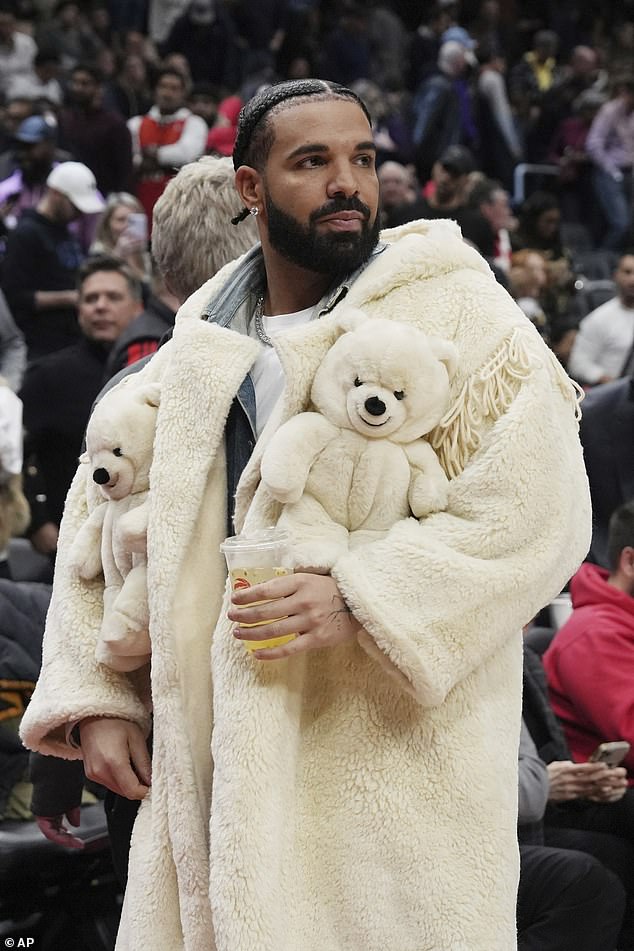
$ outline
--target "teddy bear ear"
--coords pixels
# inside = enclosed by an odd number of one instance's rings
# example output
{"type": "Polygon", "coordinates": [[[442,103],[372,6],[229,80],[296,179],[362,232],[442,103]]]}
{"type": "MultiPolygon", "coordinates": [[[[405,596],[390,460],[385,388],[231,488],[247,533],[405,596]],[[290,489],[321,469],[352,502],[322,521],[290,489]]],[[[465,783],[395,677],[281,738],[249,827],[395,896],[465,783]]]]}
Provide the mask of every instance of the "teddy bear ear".
{"type": "Polygon", "coordinates": [[[158,407],[160,403],[160,383],[151,383],[143,386],[139,391],[139,398],[151,406],[158,407]]]}
{"type": "Polygon", "coordinates": [[[458,359],[458,351],[452,342],[439,338],[429,338],[429,343],[435,357],[446,366],[448,376],[451,381],[456,371],[458,359]]]}
{"type": "Polygon", "coordinates": [[[86,464],[90,462],[90,458],[88,452],[83,452],[80,456],[78,460],[79,464],[86,464]]]}
{"type": "Polygon", "coordinates": [[[349,332],[357,329],[369,319],[367,314],[356,308],[348,308],[342,312],[338,320],[339,325],[344,332],[349,332]]]}

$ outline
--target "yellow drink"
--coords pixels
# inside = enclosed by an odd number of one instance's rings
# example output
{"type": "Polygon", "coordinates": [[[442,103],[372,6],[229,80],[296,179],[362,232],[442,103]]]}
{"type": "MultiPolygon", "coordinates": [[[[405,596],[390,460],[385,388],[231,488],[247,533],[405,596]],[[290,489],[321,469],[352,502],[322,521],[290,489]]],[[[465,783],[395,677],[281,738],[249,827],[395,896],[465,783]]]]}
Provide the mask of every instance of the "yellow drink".
{"type": "MultiPolygon", "coordinates": [[[[237,567],[230,570],[231,581],[233,590],[245,589],[272,579],[276,577],[284,576],[291,573],[290,569],[279,566],[269,566],[265,567],[237,567]]],[[[254,651],[259,649],[276,647],[287,643],[295,638],[296,633],[262,640],[244,640],[243,643],[248,651],[254,651]]],[[[245,628],[260,627],[285,618],[285,615],[271,620],[240,625],[245,628]]],[[[269,603],[271,599],[251,602],[252,605],[269,603]]]]}

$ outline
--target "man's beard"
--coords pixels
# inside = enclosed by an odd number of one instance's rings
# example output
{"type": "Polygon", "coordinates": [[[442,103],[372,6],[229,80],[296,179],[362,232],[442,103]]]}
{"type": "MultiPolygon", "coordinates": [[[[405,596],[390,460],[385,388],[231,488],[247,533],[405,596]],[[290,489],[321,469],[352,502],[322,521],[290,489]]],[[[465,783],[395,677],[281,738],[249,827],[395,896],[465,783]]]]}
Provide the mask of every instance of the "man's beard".
{"type": "Polygon", "coordinates": [[[307,227],[277,206],[267,192],[265,200],[267,215],[268,237],[272,247],[285,258],[297,266],[321,274],[331,274],[334,280],[355,270],[368,260],[378,241],[380,228],[378,213],[373,224],[369,225],[371,210],[355,196],[345,199],[335,199],[311,213],[307,227]],[[317,230],[317,219],[343,211],[357,211],[364,215],[359,232],[332,232],[321,235],[317,230]]]}

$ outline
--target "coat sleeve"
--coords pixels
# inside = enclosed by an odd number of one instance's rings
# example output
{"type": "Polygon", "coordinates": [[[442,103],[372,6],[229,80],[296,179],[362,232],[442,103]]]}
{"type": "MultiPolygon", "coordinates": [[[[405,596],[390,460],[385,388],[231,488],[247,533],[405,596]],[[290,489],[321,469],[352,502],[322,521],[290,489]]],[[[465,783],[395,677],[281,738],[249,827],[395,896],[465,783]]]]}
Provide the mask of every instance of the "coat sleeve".
{"type": "MultiPolygon", "coordinates": [[[[517,637],[520,630],[563,586],[576,569],[589,547],[591,522],[588,487],[580,447],[573,386],[531,327],[517,331],[527,341],[522,380],[507,390],[506,408],[493,415],[475,449],[465,456],[450,482],[447,509],[419,520],[412,518],[399,521],[384,539],[344,555],[331,570],[347,603],[364,628],[359,638],[362,646],[426,707],[441,704],[455,685],[464,680],[509,638],[517,637]]],[[[482,403],[465,407],[458,421],[457,443],[468,442],[469,429],[483,426],[488,407],[482,403]]],[[[468,390],[474,375],[464,383],[468,390]]]]}
{"type": "Polygon", "coordinates": [[[133,675],[118,673],[96,662],[95,649],[100,630],[103,610],[103,577],[88,581],[82,580],[70,563],[71,542],[88,516],[87,477],[89,466],[80,465],[68,495],[61,527],[53,592],[44,635],[41,673],[31,700],[22,720],[20,733],[25,745],[35,751],[68,759],[81,758],[81,752],[71,741],[69,727],[87,716],[101,716],[125,719],[138,723],[144,731],[149,731],[149,713],[142,696],[142,688],[133,675]]]}

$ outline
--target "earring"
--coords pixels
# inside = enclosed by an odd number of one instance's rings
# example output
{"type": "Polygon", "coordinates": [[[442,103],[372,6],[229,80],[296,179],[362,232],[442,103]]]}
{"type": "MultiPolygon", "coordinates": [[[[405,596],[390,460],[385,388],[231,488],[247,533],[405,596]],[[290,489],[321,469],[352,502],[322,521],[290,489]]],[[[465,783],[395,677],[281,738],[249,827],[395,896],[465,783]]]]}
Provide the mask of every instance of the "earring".
{"type": "Polygon", "coordinates": [[[257,206],[254,206],[249,209],[251,215],[255,217],[259,214],[259,210],[257,206]]]}

